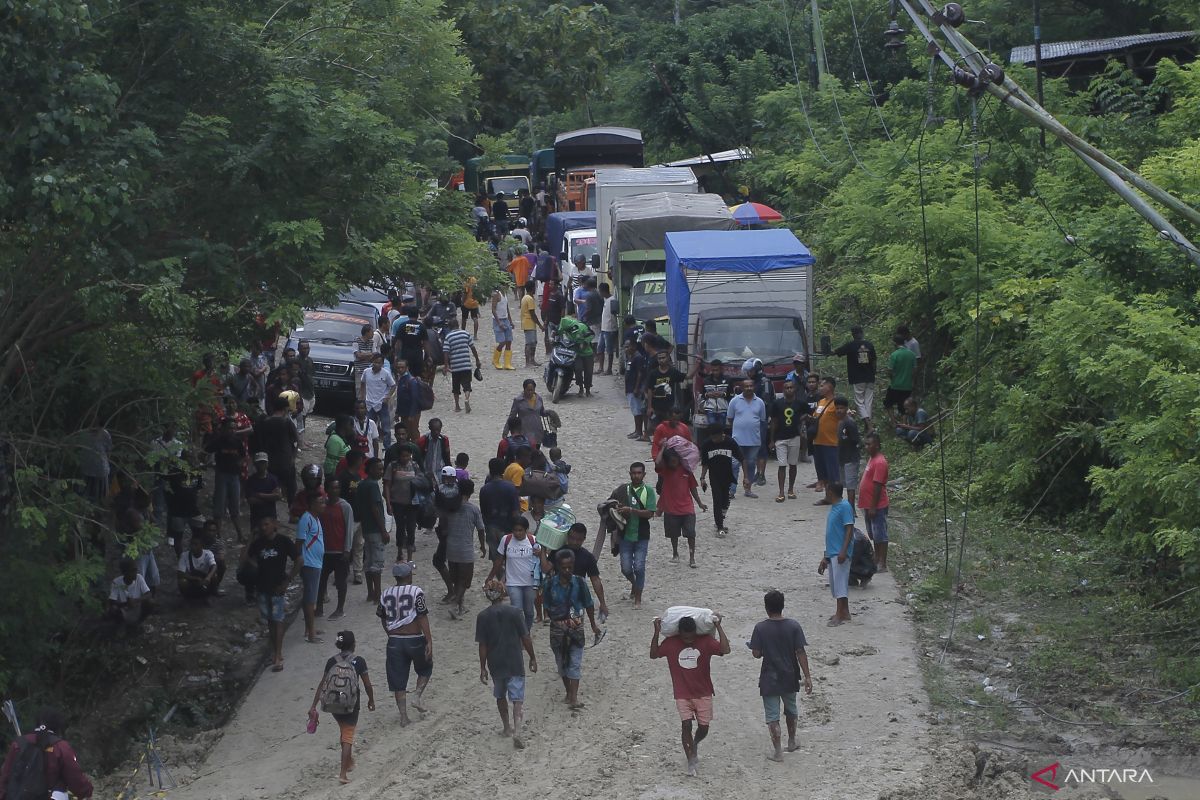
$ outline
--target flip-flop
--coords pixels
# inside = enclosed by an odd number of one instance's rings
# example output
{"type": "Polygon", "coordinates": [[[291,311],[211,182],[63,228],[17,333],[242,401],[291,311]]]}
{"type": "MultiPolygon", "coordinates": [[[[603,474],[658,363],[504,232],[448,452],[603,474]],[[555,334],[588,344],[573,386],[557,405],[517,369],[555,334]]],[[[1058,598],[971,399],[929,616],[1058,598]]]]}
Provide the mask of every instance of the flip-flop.
{"type": "Polygon", "coordinates": [[[605,638],[607,633],[607,629],[601,629],[599,633],[595,635],[594,641],[591,647],[594,647],[600,644],[605,638]]]}
{"type": "Polygon", "coordinates": [[[775,498],[775,502],[780,503],[781,503],[785,502],[785,498],[784,495],[780,495],[775,498]]]}
{"type": "Polygon", "coordinates": [[[310,638],[305,636],[305,641],[310,644],[318,644],[323,643],[323,638],[319,637],[314,637],[310,638]]]}
{"type": "Polygon", "coordinates": [[[787,495],[788,499],[796,499],[797,497],[796,493],[793,491],[789,491],[787,495]]]}
{"type": "Polygon", "coordinates": [[[275,664],[271,666],[271,671],[276,673],[281,672],[285,669],[283,664],[275,664]]]}

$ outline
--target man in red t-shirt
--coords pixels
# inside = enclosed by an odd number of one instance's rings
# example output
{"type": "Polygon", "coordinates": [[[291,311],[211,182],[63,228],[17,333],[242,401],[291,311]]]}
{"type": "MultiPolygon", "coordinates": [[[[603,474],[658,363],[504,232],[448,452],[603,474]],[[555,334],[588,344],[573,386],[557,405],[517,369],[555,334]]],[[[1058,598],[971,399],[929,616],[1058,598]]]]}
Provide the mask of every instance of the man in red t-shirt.
{"type": "Polygon", "coordinates": [[[668,414],[668,418],[658,425],[653,432],[651,454],[653,459],[657,459],[666,440],[674,436],[680,436],[690,441],[694,441],[689,426],[681,421],[683,410],[678,407],[672,407],[668,414]]]}
{"type": "Polygon", "coordinates": [[[679,620],[677,635],[669,636],[660,644],[662,620],[657,617],[653,620],[654,632],[650,647],[650,658],[667,658],[676,706],[681,718],[681,739],[688,766],[687,775],[694,777],[698,775],[698,745],[707,736],[713,715],[713,700],[714,690],[711,679],[710,663],[713,655],[724,656],[730,652],[730,644],[721,624],[721,615],[713,614],[713,620],[720,641],[708,636],[698,636],[696,621],[690,616],[679,620]],[[698,724],[694,737],[692,731],[692,720],[698,724]]]}
{"type": "Polygon", "coordinates": [[[864,439],[868,462],[860,480],[857,497],[858,507],[863,511],[868,535],[874,543],[876,566],[879,572],[887,572],[888,528],[888,513],[889,501],[887,488],[889,465],[881,450],[880,436],[873,432],[866,435],[864,439]]]}
{"type": "Polygon", "coordinates": [[[324,538],[325,549],[320,577],[316,615],[322,618],[325,604],[329,576],[333,575],[338,607],[329,616],[330,621],[343,618],[347,589],[347,581],[351,565],[354,517],[350,503],[342,498],[340,482],[336,477],[330,476],[325,479],[326,505],[320,517],[324,538]]]}
{"type": "Polygon", "coordinates": [[[676,452],[670,448],[665,448],[656,456],[655,467],[660,479],[658,510],[663,516],[665,534],[670,539],[673,553],[672,561],[678,561],[678,540],[681,535],[687,540],[689,549],[689,566],[695,568],[695,539],[696,523],[695,504],[703,511],[707,511],[707,507],[700,498],[697,480],[676,452]]]}

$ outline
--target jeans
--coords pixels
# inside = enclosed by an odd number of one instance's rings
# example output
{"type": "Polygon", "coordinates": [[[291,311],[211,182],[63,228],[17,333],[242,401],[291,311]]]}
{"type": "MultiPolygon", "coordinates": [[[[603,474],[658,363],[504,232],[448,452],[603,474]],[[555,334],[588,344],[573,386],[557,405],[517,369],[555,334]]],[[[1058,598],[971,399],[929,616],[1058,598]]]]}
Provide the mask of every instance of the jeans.
{"type": "Polygon", "coordinates": [[[534,622],[534,602],[537,588],[533,586],[526,586],[506,585],[512,606],[520,608],[523,612],[528,630],[532,630],[534,622]]]}
{"type": "Polygon", "coordinates": [[[383,446],[385,449],[391,446],[392,440],[392,428],[393,424],[387,403],[386,403],[377,410],[368,409],[367,415],[369,420],[375,421],[378,427],[383,446]]]}
{"type": "MultiPolygon", "coordinates": [[[[739,443],[743,458],[747,465],[748,472],[747,479],[752,486],[757,478],[757,463],[758,454],[761,448],[760,444],[749,445],[739,443]]],[[[741,468],[741,463],[735,460],[733,464],[733,469],[735,485],[739,477],[741,468]]]]}
{"type": "Polygon", "coordinates": [[[149,587],[153,588],[158,586],[161,580],[160,573],[153,549],[151,549],[140,554],[137,560],[137,569],[149,587]]]}
{"type": "Polygon", "coordinates": [[[622,573],[631,583],[634,590],[641,591],[644,587],[646,562],[649,540],[629,541],[622,538],[619,543],[620,564],[622,573]]]}
{"type": "Polygon", "coordinates": [[[213,497],[214,517],[219,521],[223,516],[227,509],[230,516],[236,519],[240,511],[241,489],[240,473],[228,473],[217,471],[214,475],[214,486],[213,497]]]}

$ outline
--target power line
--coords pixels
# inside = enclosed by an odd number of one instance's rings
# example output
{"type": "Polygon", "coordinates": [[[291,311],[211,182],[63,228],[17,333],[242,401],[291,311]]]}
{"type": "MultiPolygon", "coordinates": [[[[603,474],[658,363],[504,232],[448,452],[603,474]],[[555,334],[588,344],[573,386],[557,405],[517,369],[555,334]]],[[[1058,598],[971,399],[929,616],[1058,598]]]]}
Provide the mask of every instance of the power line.
{"type": "Polygon", "coordinates": [[[872,102],[878,115],[883,130],[889,141],[895,141],[889,131],[883,116],[882,111],[875,97],[873,83],[870,76],[862,46],[854,8],[852,0],[847,0],[855,39],[856,47],[859,54],[872,102]]]}
{"type": "Polygon", "coordinates": [[[835,162],[826,155],[817,141],[813,127],[807,111],[805,96],[802,90],[798,67],[795,55],[790,23],[791,12],[787,4],[787,0],[780,0],[783,9],[786,34],[794,79],[802,113],[804,117],[806,126],[815,149],[824,161],[831,166],[836,166],[835,162]]]}
{"type": "MultiPolygon", "coordinates": [[[[872,177],[879,178],[880,176],[869,169],[859,157],[852,143],[842,115],[838,101],[836,88],[830,88],[830,95],[834,105],[836,119],[842,132],[843,138],[851,155],[857,166],[872,177]]],[[[814,28],[820,41],[820,46],[824,49],[825,45],[822,27],[818,24],[814,28]]]]}

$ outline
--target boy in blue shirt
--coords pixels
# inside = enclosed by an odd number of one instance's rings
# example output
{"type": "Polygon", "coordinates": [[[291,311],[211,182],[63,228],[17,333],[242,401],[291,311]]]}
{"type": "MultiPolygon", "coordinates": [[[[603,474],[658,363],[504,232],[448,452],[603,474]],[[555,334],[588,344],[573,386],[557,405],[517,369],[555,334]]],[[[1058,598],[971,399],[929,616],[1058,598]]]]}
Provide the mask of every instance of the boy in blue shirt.
{"type": "Polygon", "coordinates": [[[826,500],[830,506],[827,517],[824,555],[817,572],[823,575],[828,568],[831,593],[835,601],[835,614],[828,619],[827,626],[834,627],[850,621],[851,617],[848,605],[848,587],[853,545],[854,511],[849,502],[843,498],[843,485],[831,480],[826,486],[826,500]]]}

